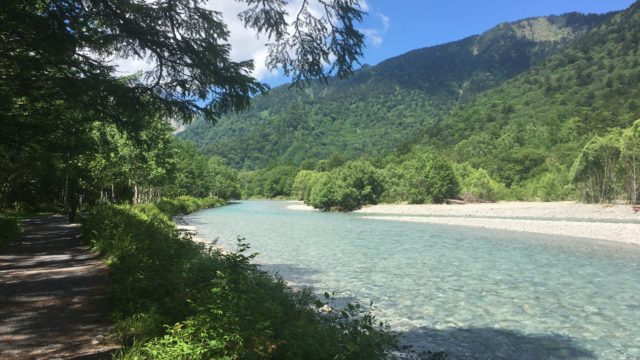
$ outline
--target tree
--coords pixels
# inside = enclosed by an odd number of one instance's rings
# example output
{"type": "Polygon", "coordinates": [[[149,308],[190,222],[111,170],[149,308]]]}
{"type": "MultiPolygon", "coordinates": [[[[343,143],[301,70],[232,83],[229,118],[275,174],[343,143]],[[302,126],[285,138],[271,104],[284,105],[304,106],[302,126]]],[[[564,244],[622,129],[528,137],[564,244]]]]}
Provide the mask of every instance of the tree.
{"type": "MultiPolygon", "coordinates": [[[[92,125],[97,122],[112,125],[124,133],[135,147],[144,142],[144,131],[155,124],[157,118],[188,122],[198,116],[214,122],[222,113],[245,109],[253,96],[268,89],[250,75],[254,65],[252,61],[233,61],[230,57],[229,33],[221,14],[208,8],[205,0],[23,0],[0,2],[0,114],[4,135],[0,138],[2,205],[13,205],[22,200],[16,194],[24,193],[28,198],[63,193],[67,203],[72,193],[93,189],[67,190],[70,184],[81,183],[69,166],[81,163],[81,157],[92,157],[91,148],[84,146],[80,139],[89,139],[92,125]],[[130,58],[149,61],[149,71],[126,77],[116,76],[112,59],[130,58]],[[76,144],[62,155],[58,149],[76,144]],[[64,177],[47,180],[53,174],[64,177]],[[24,166],[38,162],[39,167],[24,166]]],[[[236,0],[246,7],[240,15],[246,26],[271,43],[267,66],[271,69],[280,68],[298,84],[332,75],[343,77],[351,74],[364,45],[364,36],[355,28],[363,14],[357,0],[304,0],[292,20],[286,18],[286,0],[236,0]]],[[[144,156],[133,159],[140,166],[147,160],[144,156]]],[[[136,168],[135,174],[148,173],[149,169],[136,168]]],[[[147,146],[139,154],[150,154],[147,146]]]]}
{"type": "Polygon", "coordinates": [[[451,165],[449,162],[434,154],[428,152],[417,155],[412,159],[405,162],[402,166],[403,179],[402,182],[406,198],[411,204],[430,203],[442,203],[445,199],[457,196],[459,192],[459,185],[451,165]]]}
{"type": "Polygon", "coordinates": [[[307,186],[311,186],[310,196],[304,198],[305,202],[316,208],[326,211],[351,211],[359,208],[367,204],[373,204],[377,203],[383,191],[383,184],[381,174],[368,161],[350,161],[343,166],[335,169],[328,173],[321,173],[316,180],[313,175],[308,181],[307,186]]]}
{"type": "Polygon", "coordinates": [[[640,202],[640,120],[637,120],[631,127],[624,131],[621,140],[621,157],[623,169],[623,174],[625,181],[625,186],[628,198],[631,203],[636,204],[640,202]]]}
{"type": "Polygon", "coordinates": [[[499,199],[501,195],[505,192],[505,188],[504,184],[498,182],[490,177],[488,173],[482,168],[476,169],[467,164],[459,164],[461,165],[456,165],[454,169],[461,188],[463,199],[469,196],[484,200],[495,201],[499,199]]]}
{"type": "Polygon", "coordinates": [[[205,174],[208,185],[210,195],[223,199],[240,198],[240,189],[238,175],[237,171],[226,166],[220,157],[211,157],[207,162],[206,174],[205,174]]]}
{"type": "Polygon", "coordinates": [[[595,136],[585,145],[572,166],[571,173],[573,182],[583,185],[583,200],[590,202],[600,202],[611,201],[615,196],[616,170],[620,155],[619,134],[618,130],[603,136],[595,136]]]}
{"type": "MultiPolygon", "coordinates": [[[[205,0],[161,0],[147,1],[125,0],[25,0],[4,2],[0,9],[0,26],[2,79],[8,86],[9,108],[15,107],[25,95],[30,103],[63,101],[66,105],[89,110],[91,114],[118,122],[126,118],[131,120],[151,107],[159,108],[167,115],[187,121],[200,114],[212,120],[221,113],[245,108],[254,94],[267,89],[249,75],[254,66],[252,61],[234,62],[230,58],[229,32],[220,13],[209,9],[205,0]],[[114,75],[114,67],[109,60],[130,57],[149,61],[153,67],[141,76],[122,79],[114,75]]],[[[354,26],[363,16],[357,0],[304,1],[292,22],[286,19],[287,0],[236,0],[247,7],[239,14],[245,25],[271,41],[267,64],[270,69],[281,68],[297,82],[334,74],[342,78],[352,73],[353,65],[362,54],[364,36],[354,26]]]]}
{"type": "Polygon", "coordinates": [[[314,171],[308,170],[301,170],[296,176],[293,183],[292,187],[292,191],[291,195],[295,197],[296,199],[301,200],[305,200],[305,194],[308,193],[308,189],[312,180],[318,173],[314,171]]]}

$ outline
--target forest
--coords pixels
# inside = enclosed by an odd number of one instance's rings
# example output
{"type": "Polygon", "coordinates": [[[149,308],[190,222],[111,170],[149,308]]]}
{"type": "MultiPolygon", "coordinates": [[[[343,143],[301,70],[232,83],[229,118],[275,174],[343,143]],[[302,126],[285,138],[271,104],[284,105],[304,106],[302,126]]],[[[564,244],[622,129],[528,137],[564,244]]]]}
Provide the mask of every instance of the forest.
{"type": "Polygon", "coordinates": [[[571,14],[555,17],[529,19],[499,26],[481,35],[449,44],[413,51],[375,66],[362,68],[351,79],[325,84],[317,83],[304,92],[292,93],[285,88],[274,89],[267,97],[259,97],[247,113],[225,117],[215,129],[197,121],[179,136],[196,142],[204,152],[221,154],[226,164],[239,170],[243,197],[280,197],[301,199],[320,209],[351,210],[368,203],[385,202],[442,202],[448,199],[479,201],[516,200],[576,200],[590,202],[637,202],[637,122],[639,118],[640,50],[640,10],[637,2],[624,12],[590,16],[571,14]],[[554,38],[548,26],[570,31],[571,36],[554,38]],[[525,25],[532,25],[534,35],[524,38],[517,31],[525,25]],[[419,186],[412,179],[419,168],[424,183],[419,186]],[[349,175],[356,168],[363,172],[357,179],[349,175]],[[410,192],[421,187],[428,189],[422,195],[410,192]],[[435,162],[447,171],[430,170],[435,162]],[[454,71],[444,71],[440,66],[452,64],[454,71]],[[419,67],[419,63],[429,63],[431,67],[419,67]],[[409,165],[422,162],[422,168],[409,165]],[[311,191],[318,182],[318,191],[311,191]]]}
{"type": "Polygon", "coordinates": [[[281,71],[294,83],[272,89],[252,77],[253,61],[232,61],[228,30],[221,15],[205,7],[203,1],[24,0],[0,4],[0,115],[3,131],[0,140],[0,248],[5,248],[21,234],[21,219],[36,214],[66,214],[70,223],[82,222],[82,239],[109,267],[109,295],[113,305],[114,331],[110,336],[121,348],[114,356],[125,359],[208,359],[212,358],[353,359],[384,359],[398,342],[386,324],[377,320],[371,306],[355,303],[325,312],[334,295],[317,296],[309,289],[293,290],[279,277],[259,270],[249,243],[239,238],[236,251],[226,252],[205,247],[177,229],[173,216],[224,205],[233,199],[272,198],[300,200],[322,211],[352,211],[369,204],[576,200],[595,203],[640,202],[640,1],[625,11],[600,15],[566,14],[502,24],[482,34],[451,43],[412,51],[373,66],[358,67],[365,41],[358,25],[364,14],[357,1],[323,0],[324,21],[303,2],[295,23],[301,30],[289,34],[282,1],[237,0],[245,9],[239,16],[247,28],[270,39],[268,69],[281,71]],[[119,77],[109,58],[132,58],[150,63],[151,70],[119,77]],[[188,126],[179,134],[171,124],[188,126]]]}

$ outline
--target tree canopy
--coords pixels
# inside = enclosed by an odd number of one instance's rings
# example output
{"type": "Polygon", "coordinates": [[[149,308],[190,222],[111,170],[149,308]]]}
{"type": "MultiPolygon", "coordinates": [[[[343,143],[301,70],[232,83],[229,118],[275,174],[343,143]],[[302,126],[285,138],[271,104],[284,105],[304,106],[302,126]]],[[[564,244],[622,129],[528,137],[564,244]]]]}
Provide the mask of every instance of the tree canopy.
{"type": "MultiPolygon", "coordinates": [[[[269,89],[250,75],[254,67],[253,60],[234,61],[231,57],[230,33],[222,13],[211,8],[211,3],[204,0],[23,0],[1,2],[0,7],[0,115],[4,135],[0,138],[0,199],[4,208],[24,201],[41,202],[73,198],[75,203],[81,193],[102,192],[108,182],[113,196],[117,184],[137,190],[142,183],[154,187],[170,174],[175,162],[165,154],[168,149],[166,140],[171,128],[162,124],[170,120],[188,122],[197,117],[214,122],[225,112],[245,110],[253,96],[269,89]],[[149,62],[149,70],[128,76],[118,76],[114,60],[132,59],[149,62]]],[[[365,37],[355,28],[364,15],[357,0],[331,0],[303,1],[292,15],[288,14],[289,1],[236,0],[245,8],[239,15],[245,26],[269,43],[270,54],[266,65],[271,69],[281,68],[296,84],[333,75],[340,77],[349,75],[362,52],[365,37]]],[[[221,191],[230,196],[236,191],[220,184],[206,185],[207,192],[221,191]]],[[[233,173],[228,173],[217,179],[223,184],[233,173]]],[[[215,160],[210,168],[220,168],[215,160]]]]}

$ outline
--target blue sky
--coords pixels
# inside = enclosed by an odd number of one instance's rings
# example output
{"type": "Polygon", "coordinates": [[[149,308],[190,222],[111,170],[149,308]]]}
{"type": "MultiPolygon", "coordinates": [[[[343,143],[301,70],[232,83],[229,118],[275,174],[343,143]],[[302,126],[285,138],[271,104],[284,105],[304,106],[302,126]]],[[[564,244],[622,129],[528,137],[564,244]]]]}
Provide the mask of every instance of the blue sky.
{"type": "MultiPolygon", "coordinates": [[[[393,57],[414,49],[440,44],[461,39],[468,36],[481,33],[500,23],[531,17],[565,13],[574,11],[586,13],[600,13],[624,9],[630,6],[635,0],[535,0],[529,1],[509,0],[367,0],[368,14],[360,29],[367,35],[367,47],[362,63],[374,65],[388,58],[393,57]]],[[[281,76],[264,80],[273,86],[287,81],[281,76]]]]}

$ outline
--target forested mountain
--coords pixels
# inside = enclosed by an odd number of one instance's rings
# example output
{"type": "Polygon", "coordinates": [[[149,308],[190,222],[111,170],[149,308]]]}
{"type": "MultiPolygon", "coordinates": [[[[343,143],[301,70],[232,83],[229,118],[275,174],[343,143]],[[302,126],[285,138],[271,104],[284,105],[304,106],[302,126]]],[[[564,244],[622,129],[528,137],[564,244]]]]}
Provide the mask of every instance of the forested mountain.
{"type": "Polygon", "coordinates": [[[451,108],[468,102],[477,94],[493,88],[543,62],[610,18],[613,14],[587,15],[572,13],[559,16],[542,17],[502,24],[480,35],[438,46],[415,50],[373,66],[365,66],[348,80],[330,80],[329,84],[314,83],[303,91],[290,89],[286,86],[275,88],[268,95],[255,98],[251,109],[243,113],[226,116],[215,126],[203,121],[196,121],[181,134],[184,138],[194,141],[207,153],[221,156],[228,164],[238,168],[253,169],[276,163],[288,163],[296,165],[307,159],[322,159],[338,153],[348,158],[381,155],[419,140],[425,128],[440,131],[434,124],[448,114],[451,108]]]}
{"type": "Polygon", "coordinates": [[[567,173],[584,145],[594,136],[607,134],[614,129],[628,128],[640,115],[640,2],[636,2],[626,11],[615,16],[581,38],[561,52],[497,88],[481,94],[467,104],[457,106],[443,120],[426,126],[423,142],[441,150],[457,162],[469,162],[472,166],[485,168],[494,177],[508,185],[554,173],[567,173]]]}

